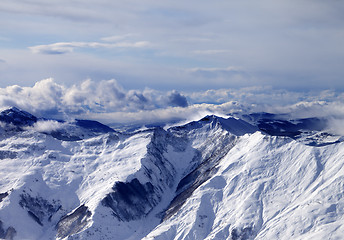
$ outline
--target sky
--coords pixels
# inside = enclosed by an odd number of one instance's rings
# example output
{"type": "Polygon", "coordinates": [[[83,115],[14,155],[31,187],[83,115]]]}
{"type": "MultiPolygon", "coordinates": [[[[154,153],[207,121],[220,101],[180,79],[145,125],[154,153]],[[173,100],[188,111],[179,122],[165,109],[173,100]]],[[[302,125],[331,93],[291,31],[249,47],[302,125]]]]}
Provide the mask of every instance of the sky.
{"type": "MultiPolygon", "coordinates": [[[[96,0],[1,0],[0,7],[0,107],[14,105],[41,114],[87,114],[91,117],[90,113],[105,114],[128,114],[121,121],[134,118],[141,119],[149,110],[151,118],[161,118],[161,111],[172,108],[170,115],[176,115],[184,108],[217,108],[223,104],[252,106],[257,105],[263,109],[268,105],[291,106],[305,102],[317,104],[321,102],[340,104],[343,100],[344,82],[344,2],[340,0],[295,0],[281,1],[277,0],[245,1],[222,0],[207,1],[203,0],[177,1],[130,0],[124,1],[96,0]],[[158,111],[155,116],[151,111],[158,111]]],[[[106,122],[111,121],[104,117],[106,122]]]]}

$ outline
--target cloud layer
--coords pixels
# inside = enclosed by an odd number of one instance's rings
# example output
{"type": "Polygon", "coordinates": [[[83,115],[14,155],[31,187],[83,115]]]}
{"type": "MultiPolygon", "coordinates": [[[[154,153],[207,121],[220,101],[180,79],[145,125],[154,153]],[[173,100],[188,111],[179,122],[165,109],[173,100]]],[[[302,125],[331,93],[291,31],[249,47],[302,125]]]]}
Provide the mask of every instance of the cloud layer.
{"type": "MultiPolygon", "coordinates": [[[[330,90],[317,92],[297,92],[274,89],[270,87],[256,87],[236,89],[225,89],[189,92],[167,91],[160,91],[152,89],[138,90],[126,90],[115,80],[105,80],[98,82],[87,80],[69,87],[57,83],[52,79],[46,79],[38,82],[33,87],[23,87],[16,85],[0,88],[0,108],[15,106],[41,117],[69,120],[76,118],[97,120],[106,124],[144,124],[149,123],[194,120],[208,114],[226,115],[232,113],[268,112],[275,113],[288,113],[294,118],[317,117],[326,117],[333,120],[333,125],[338,129],[339,123],[344,117],[344,94],[330,90]]],[[[61,127],[57,122],[43,122],[34,127],[43,131],[50,131],[47,126],[55,128],[61,127]]]]}
{"type": "Polygon", "coordinates": [[[32,85],[39,79],[51,77],[60,82],[73,83],[90,77],[95,81],[114,78],[123,80],[122,85],[128,89],[149,87],[154,89],[199,90],[261,86],[269,86],[291,90],[324,90],[330,88],[344,90],[344,69],[342,65],[344,54],[343,32],[344,22],[344,1],[297,0],[283,1],[265,0],[229,1],[201,1],[191,0],[180,3],[172,0],[158,1],[141,1],[137,0],[119,1],[100,0],[96,2],[92,0],[58,1],[28,0],[1,0],[0,9],[0,58],[4,60],[0,65],[0,86],[4,87],[12,84],[32,85]]]}
{"type": "Polygon", "coordinates": [[[4,108],[6,107],[15,106],[41,116],[50,116],[63,117],[63,114],[74,116],[96,113],[121,112],[135,112],[170,107],[187,107],[188,103],[185,96],[175,90],[167,92],[161,92],[149,89],[141,91],[137,90],[125,90],[118,84],[116,80],[111,80],[96,82],[89,80],[85,80],[79,84],[75,84],[69,87],[58,84],[52,79],[46,79],[38,82],[32,87],[22,87],[17,85],[9,86],[5,88],[0,88],[0,107],[4,108]]]}

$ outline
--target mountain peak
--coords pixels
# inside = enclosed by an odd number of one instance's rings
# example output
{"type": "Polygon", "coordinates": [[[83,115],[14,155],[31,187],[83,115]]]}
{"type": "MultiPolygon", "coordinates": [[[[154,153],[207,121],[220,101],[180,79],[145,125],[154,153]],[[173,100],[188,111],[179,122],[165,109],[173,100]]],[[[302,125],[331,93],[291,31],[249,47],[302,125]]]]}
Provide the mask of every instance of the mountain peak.
{"type": "Polygon", "coordinates": [[[344,153],[342,139],[322,132],[322,122],[316,119],[283,120],[274,115],[262,113],[244,118],[210,115],[184,125],[166,129],[159,127],[132,132],[119,133],[97,121],[79,120],[69,122],[37,118],[29,113],[14,107],[0,112],[0,121],[9,123],[0,139],[0,205],[0,239],[83,239],[87,240],[108,239],[282,239],[308,239],[319,233],[318,239],[326,239],[328,233],[339,239],[342,235],[343,197],[341,188],[344,153]],[[290,135],[296,131],[301,134],[290,135]]]}
{"type": "Polygon", "coordinates": [[[260,129],[243,120],[233,117],[229,116],[228,118],[225,118],[214,115],[208,115],[197,121],[190,122],[183,126],[172,128],[174,129],[178,129],[183,128],[187,129],[192,128],[201,128],[205,126],[205,125],[209,125],[213,128],[214,127],[220,127],[235,135],[240,136],[241,136],[247,133],[253,133],[260,129]]]}
{"type": "Polygon", "coordinates": [[[10,108],[5,110],[0,113],[0,121],[8,123],[11,123],[16,126],[32,126],[36,121],[37,123],[37,117],[25,111],[21,110],[16,107],[12,107],[10,108]]]}

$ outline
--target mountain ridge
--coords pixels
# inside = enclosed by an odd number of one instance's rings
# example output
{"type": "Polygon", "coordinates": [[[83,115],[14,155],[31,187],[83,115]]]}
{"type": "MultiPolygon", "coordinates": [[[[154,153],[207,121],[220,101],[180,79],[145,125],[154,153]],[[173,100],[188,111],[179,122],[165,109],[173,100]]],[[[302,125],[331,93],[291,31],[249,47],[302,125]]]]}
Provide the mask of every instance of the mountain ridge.
{"type": "MultiPolygon", "coordinates": [[[[196,121],[166,129],[158,127],[142,131],[130,132],[119,132],[93,121],[81,120],[69,123],[53,120],[39,119],[34,123],[20,124],[20,130],[11,128],[4,119],[1,131],[13,132],[0,140],[0,163],[2,177],[0,187],[0,238],[15,239],[188,239],[271,239],[308,238],[313,231],[318,231],[321,237],[332,231],[338,236],[339,231],[315,221],[316,217],[309,210],[306,217],[311,225],[306,225],[296,217],[300,212],[291,205],[301,206],[300,198],[308,199],[315,194],[315,198],[324,201],[323,208],[319,205],[318,216],[330,220],[337,226],[342,223],[340,216],[344,199],[337,197],[337,202],[322,199],[321,190],[334,197],[342,191],[331,183],[344,177],[341,173],[343,166],[341,159],[344,155],[341,138],[313,128],[303,124],[298,137],[285,135],[274,135],[260,129],[260,127],[236,117],[226,118],[210,115],[196,121]],[[40,121],[53,124],[58,123],[59,131],[63,130],[66,137],[57,136],[53,131],[39,132],[34,124],[40,121]],[[301,226],[299,232],[290,232],[294,225],[284,228],[288,216],[301,226]],[[292,191],[299,196],[295,199],[291,196],[292,191]],[[325,134],[323,140],[315,134],[325,134]],[[308,141],[320,141],[312,145],[308,141]],[[285,218],[277,218],[281,212],[285,218]],[[300,189],[306,189],[305,196],[300,189]],[[268,224],[276,221],[276,226],[268,224]]],[[[289,124],[278,125],[279,120],[272,116],[270,120],[264,119],[270,126],[285,128],[289,124]]],[[[25,119],[30,115],[15,108],[15,113],[25,119]]],[[[293,128],[300,120],[291,120],[293,128]]]]}

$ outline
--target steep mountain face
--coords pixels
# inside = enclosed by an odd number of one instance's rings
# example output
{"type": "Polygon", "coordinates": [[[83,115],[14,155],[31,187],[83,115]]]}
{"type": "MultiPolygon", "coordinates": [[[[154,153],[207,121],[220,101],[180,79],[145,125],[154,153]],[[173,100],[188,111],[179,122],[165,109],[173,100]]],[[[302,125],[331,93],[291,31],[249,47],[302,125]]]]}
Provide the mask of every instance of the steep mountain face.
{"type": "Polygon", "coordinates": [[[197,188],[178,213],[162,223],[144,239],[315,239],[339,239],[343,237],[343,169],[343,160],[344,152],[342,143],[335,146],[317,148],[306,146],[284,137],[271,137],[258,133],[244,136],[228,153],[221,161],[218,166],[218,171],[207,181],[197,188]]]}
{"type": "Polygon", "coordinates": [[[11,239],[196,239],[339,239],[343,236],[344,152],[342,137],[325,133],[326,121],[319,119],[300,119],[296,120],[280,119],[276,116],[263,113],[241,116],[243,118],[208,116],[189,124],[163,129],[158,127],[136,132],[118,132],[95,121],[79,120],[69,122],[41,119],[13,107],[0,113],[0,200],[0,238],[11,239]]]}

